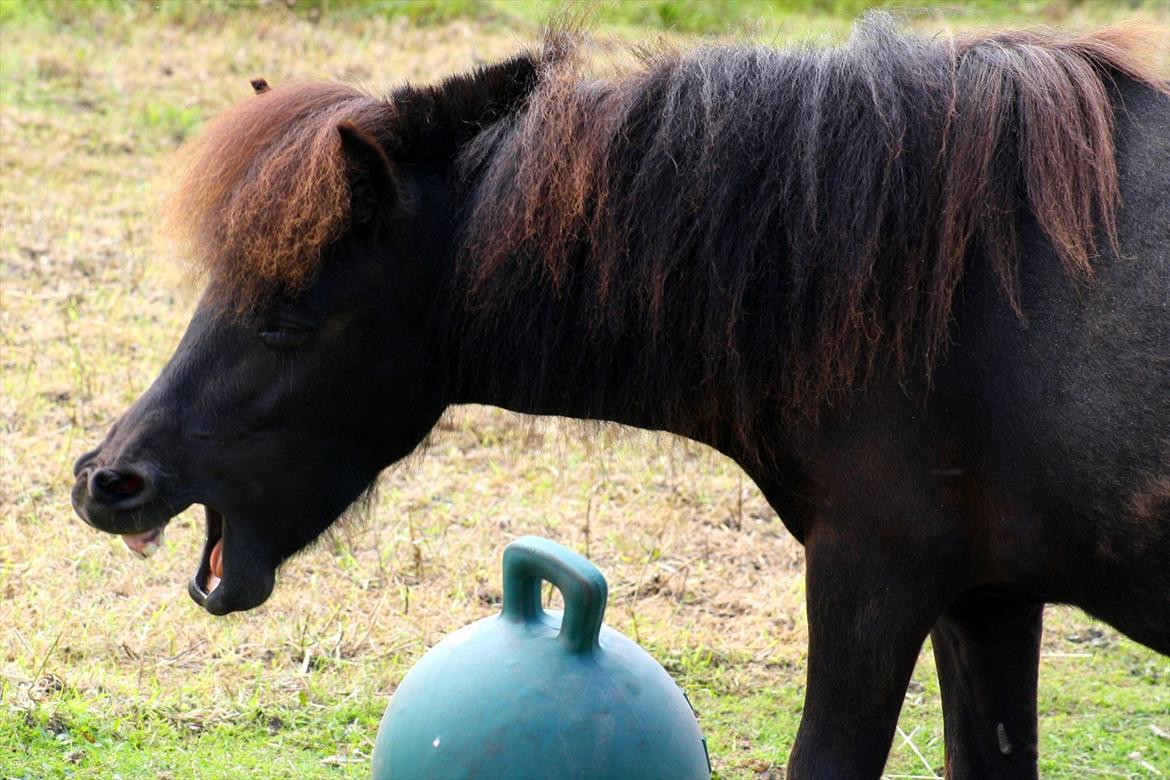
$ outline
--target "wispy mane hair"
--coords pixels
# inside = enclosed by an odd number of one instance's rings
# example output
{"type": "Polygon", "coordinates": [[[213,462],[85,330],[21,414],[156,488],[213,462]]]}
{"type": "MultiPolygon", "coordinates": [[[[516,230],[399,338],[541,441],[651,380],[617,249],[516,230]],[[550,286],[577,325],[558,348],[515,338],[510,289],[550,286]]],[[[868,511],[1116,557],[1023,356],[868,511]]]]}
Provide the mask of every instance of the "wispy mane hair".
{"type": "Polygon", "coordinates": [[[338,128],[345,121],[371,134],[384,132],[390,110],[384,102],[354,88],[335,83],[309,82],[266,88],[216,117],[180,152],[177,166],[181,174],[165,206],[163,229],[213,285],[216,292],[241,308],[273,293],[294,292],[311,280],[328,245],[344,234],[350,224],[351,199],[338,128]]]}
{"type": "Polygon", "coordinates": [[[787,49],[726,45],[648,54],[633,71],[606,81],[585,78],[570,57],[548,66],[524,110],[486,130],[464,150],[460,163],[471,197],[460,271],[469,305],[497,315],[476,317],[463,346],[504,366],[517,354],[545,370],[521,383],[504,370],[499,377],[535,399],[555,397],[561,388],[597,387],[599,393],[628,392],[627,408],[655,409],[663,425],[727,427],[745,443],[763,415],[810,417],[880,373],[902,378],[912,366],[928,372],[947,344],[953,299],[967,260],[978,256],[992,265],[1004,295],[1018,308],[1019,231],[1025,214],[1034,218],[1070,275],[1087,279],[1098,247],[1115,245],[1114,217],[1118,202],[1110,81],[1132,78],[1166,91],[1138,54],[1140,39],[1131,31],[1108,29],[1077,37],[1024,31],[954,39],[899,33],[886,15],[863,18],[842,47],[787,49]],[[570,337],[591,347],[576,365],[560,359],[570,337]]]}
{"type": "Polygon", "coordinates": [[[1087,279],[1098,249],[1115,247],[1118,176],[1114,158],[1114,80],[1129,79],[1168,92],[1144,62],[1142,36],[1121,27],[1078,36],[1021,31],[953,39],[899,33],[888,16],[865,16],[842,47],[776,49],[741,45],[707,46],[683,53],[657,50],[613,79],[590,78],[566,35],[550,35],[544,49],[426,87],[403,87],[384,99],[338,84],[310,83],[265,89],[213,120],[182,153],[182,171],[164,221],[219,292],[239,305],[309,284],[331,246],[350,230],[352,202],[337,126],[349,122],[383,144],[393,164],[450,176],[464,211],[448,312],[460,323],[447,354],[491,365],[482,392],[527,408],[558,408],[557,394],[574,395],[580,416],[601,416],[619,391],[630,417],[705,438],[727,428],[748,449],[763,417],[809,420],[880,374],[903,381],[920,369],[926,377],[947,345],[956,290],[971,261],[989,263],[1007,300],[1018,309],[1019,232],[1033,219],[1072,278],[1087,279]],[[594,394],[581,409],[581,389],[594,394]]]}

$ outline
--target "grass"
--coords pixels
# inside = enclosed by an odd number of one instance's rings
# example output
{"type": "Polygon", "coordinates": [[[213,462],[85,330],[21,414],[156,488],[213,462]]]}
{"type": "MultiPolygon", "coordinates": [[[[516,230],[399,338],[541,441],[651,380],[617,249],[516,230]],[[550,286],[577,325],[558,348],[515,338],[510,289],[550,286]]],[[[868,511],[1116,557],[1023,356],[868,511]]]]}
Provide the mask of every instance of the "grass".
{"type": "Polygon", "coordinates": [[[187,0],[7,0],[0,4],[0,22],[15,21],[25,25],[49,25],[77,30],[116,30],[144,22],[195,29],[209,25],[223,26],[242,11],[326,24],[364,23],[370,20],[403,20],[416,25],[438,25],[457,21],[516,26],[540,26],[552,15],[583,8],[594,21],[608,28],[620,27],[694,34],[752,33],[770,35],[799,32],[836,32],[846,31],[853,18],[871,8],[882,8],[937,23],[1011,23],[1023,20],[1032,24],[1102,23],[1133,15],[1152,17],[1164,10],[1164,0],[1115,0],[1109,3],[1092,0],[980,0],[907,2],[903,0],[256,0],[208,0],[196,4],[187,0]]]}
{"type": "MultiPolygon", "coordinates": [[[[246,79],[336,78],[383,91],[403,80],[426,81],[508,53],[536,36],[549,3],[298,3],[294,4],[74,3],[0,1],[0,778],[365,778],[378,719],[396,684],[416,658],[450,630],[498,609],[500,550],[519,533],[548,535],[590,555],[608,574],[612,594],[607,620],[660,658],[692,696],[720,778],[779,778],[802,706],[805,639],[801,551],[739,469],[710,451],[669,439],[609,432],[594,440],[487,409],[468,408],[446,420],[428,451],[382,478],[379,500],[361,517],[286,566],[270,604],[253,613],[217,620],[196,609],[183,592],[202,540],[201,519],[190,513],[173,522],[165,550],[144,565],[116,540],[87,530],[69,509],[70,465],[148,384],[175,345],[193,306],[193,294],[151,242],[151,203],[169,173],[165,157],[210,114],[250,92],[246,79]]],[[[1070,609],[1050,611],[1041,676],[1042,772],[1052,778],[1170,776],[1170,662],[1070,609]]],[[[627,37],[736,30],[773,40],[815,32],[842,35],[858,2],[601,5],[601,34],[627,37]]],[[[1027,3],[932,8],[910,18],[919,27],[968,26],[994,22],[1092,24],[1134,14],[1168,26],[1165,4],[1027,3]]],[[[942,774],[942,723],[933,663],[927,647],[908,695],[887,772],[892,776],[942,774]]]]}

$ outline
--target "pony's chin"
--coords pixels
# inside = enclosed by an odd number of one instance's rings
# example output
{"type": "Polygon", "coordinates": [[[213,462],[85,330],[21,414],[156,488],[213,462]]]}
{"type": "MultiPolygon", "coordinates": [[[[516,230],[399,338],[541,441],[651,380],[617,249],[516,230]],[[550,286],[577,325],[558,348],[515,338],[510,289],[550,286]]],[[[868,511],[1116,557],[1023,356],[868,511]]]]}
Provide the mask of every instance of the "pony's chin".
{"type": "Polygon", "coordinates": [[[213,615],[222,616],[232,612],[248,610],[263,604],[271,594],[275,583],[275,569],[257,560],[251,560],[246,547],[230,533],[228,523],[223,514],[211,507],[205,505],[206,536],[200,563],[196,572],[188,583],[188,593],[195,602],[213,615]]]}

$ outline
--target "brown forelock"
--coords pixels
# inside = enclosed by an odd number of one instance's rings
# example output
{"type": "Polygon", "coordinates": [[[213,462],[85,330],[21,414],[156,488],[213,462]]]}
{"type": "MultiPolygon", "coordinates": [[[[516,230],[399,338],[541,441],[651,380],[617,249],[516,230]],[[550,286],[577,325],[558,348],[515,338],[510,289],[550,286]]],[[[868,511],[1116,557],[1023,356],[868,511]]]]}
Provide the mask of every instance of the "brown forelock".
{"type": "Polygon", "coordinates": [[[347,121],[377,137],[388,123],[386,104],[348,86],[330,83],[306,83],[278,86],[260,91],[213,119],[180,154],[181,176],[164,209],[164,231],[178,241],[184,253],[206,277],[212,294],[227,300],[233,308],[243,309],[268,295],[295,290],[309,282],[320,263],[324,248],[343,233],[348,224],[351,203],[337,126],[347,121]]]}
{"type": "MultiPolygon", "coordinates": [[[[514,302],[561,300],[565,330],[587,325],[600,352],[637,365],[614,366],[597,357],[580,371],[619,377],[671,416],[709,410],[713,426],[732,421],[745,442],[762,413],[813,419],[820,408],[881,372],[903,378],[912,365],[926,374],[946,345],[954,292],[973,249],[988,256],[1012,305],[1018,306],[1016,274],[1019,217],[1029,209],[1069,272],[1081,279],[1091,273],[1096,227],[1113,243],[1117,188],[1109,81],[1124,76],[1166,90],[1137,55],[1137,37],[1114,29],[1074,38],[1040,33],[1009,33],[954,40],[900,34],[886,16],[869,15],[842,47],[777,50],[741,45],[648,55],[634,72],[606,81],[587,79],[569,57],[549,65],[524,113],[485,131],[463,154],[463,170],[474,179],[461,266],[472,305],[496,312],[472,349],[490,349],[499,320],[511,318],[507,351],[536,351],[536,365],[553,365],[564,340],[549,311],[514,302]]],[[[548,388],[525,382],[534,396],[548,388]]],[[[551,381],[590,381],[561,375],[551,381]]]]}

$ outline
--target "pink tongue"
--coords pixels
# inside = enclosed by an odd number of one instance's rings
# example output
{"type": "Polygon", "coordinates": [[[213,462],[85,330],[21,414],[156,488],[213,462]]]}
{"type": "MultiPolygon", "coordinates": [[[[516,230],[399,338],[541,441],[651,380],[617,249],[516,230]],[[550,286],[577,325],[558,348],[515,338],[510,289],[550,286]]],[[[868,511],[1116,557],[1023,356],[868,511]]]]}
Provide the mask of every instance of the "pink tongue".
{"type": "Polygon", "coordinates": [[[212,593],[221,581],[223,571],[222,556],[222,552],[223,538],[217,541],[210,554],[209,563],[209,573],[207,578],[206,593],[212,593]]]}
{"type": "Polygon", "coordinates": [[[163,536],[163,526],[138,534],[126,534],[122,536],[127,547],[141,557],[146,558],[150,557],[160,548],[163,536]]]}

